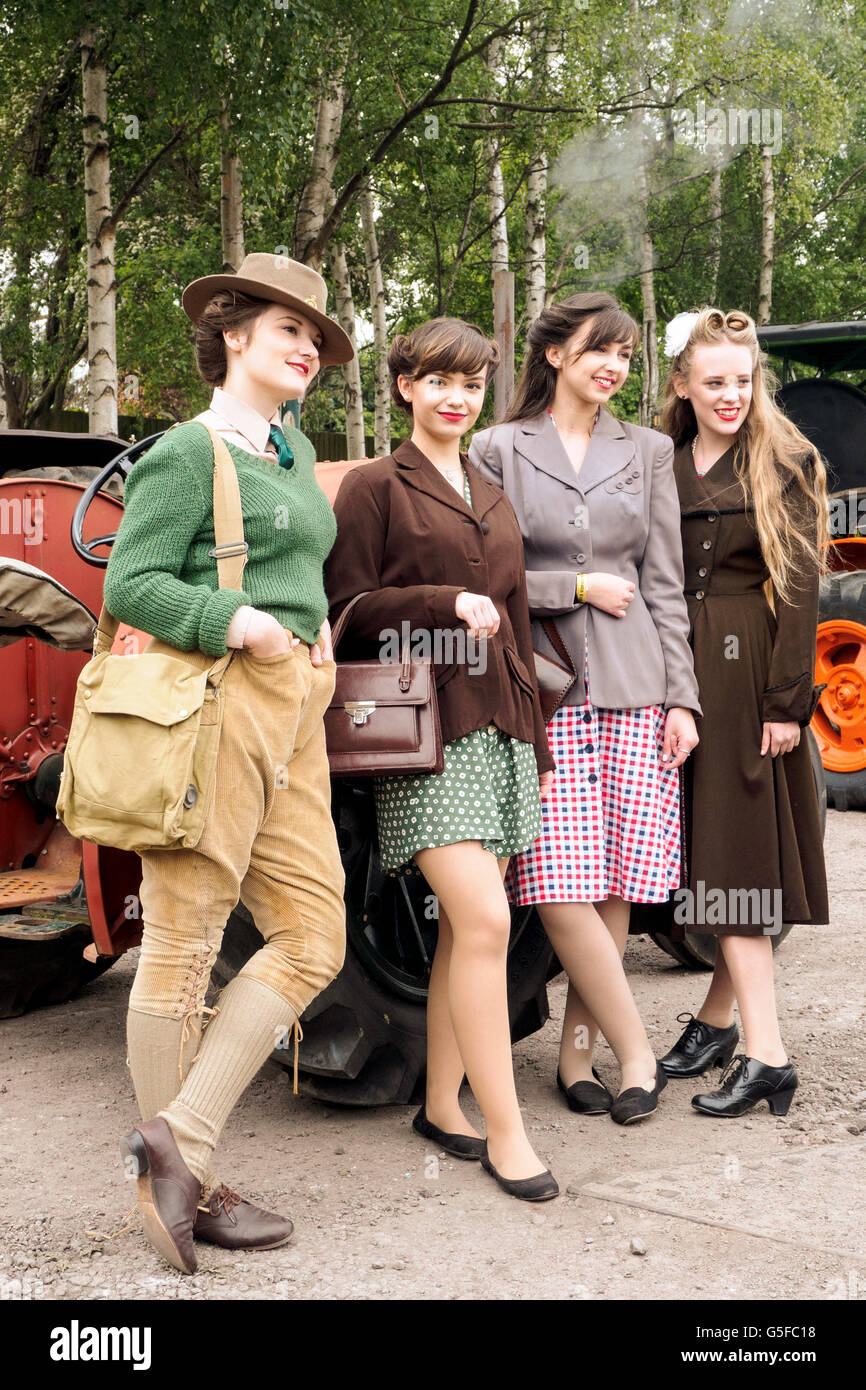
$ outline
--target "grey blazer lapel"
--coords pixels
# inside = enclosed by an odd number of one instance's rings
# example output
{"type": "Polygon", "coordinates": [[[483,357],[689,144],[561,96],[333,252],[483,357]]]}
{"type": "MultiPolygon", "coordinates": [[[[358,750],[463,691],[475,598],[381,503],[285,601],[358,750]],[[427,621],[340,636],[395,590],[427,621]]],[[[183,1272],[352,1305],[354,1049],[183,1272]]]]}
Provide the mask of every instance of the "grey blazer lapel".
{"type": "Polygon", "coordinates": [[[515,424],[514,443],[515,449],[536,466],[572,489],[585,493],[623,468],[636,456],[636,445],[626,434],[620,421],[602,409],[599,419],[589,443],[580,473],[576,475],[558,435],[556,427],[548,414],[515,424]]]}
{"type": "Polygon", "coordinates": [[[602,409],[599,419],[589,443],[579,476],[581,491],[587,492],[626,466],[636,455],[636,444],[627,435],[620,421],[602,409]]]}
{"type": "Polygon", "coordinates": [[[580,483],[558,437],[556,427],[546,411],[543,416],[516,423],[514,433],[514,449],[535,466],[569,487],[580,490],[580,483]]]}

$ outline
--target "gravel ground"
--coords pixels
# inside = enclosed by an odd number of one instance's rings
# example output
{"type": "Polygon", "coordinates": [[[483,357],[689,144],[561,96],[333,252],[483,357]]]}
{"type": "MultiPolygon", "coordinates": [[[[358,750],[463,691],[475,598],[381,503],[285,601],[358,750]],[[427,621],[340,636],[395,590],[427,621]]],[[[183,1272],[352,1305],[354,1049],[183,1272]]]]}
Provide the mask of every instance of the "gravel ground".
{"type": "MultiPolygon", "coordinates": [[[[219,1170],[225,1181],[256,1202],[291,1215],[297,1228],[289,1247],[242,1256],[200,1244],[198,1274],[187,1279],[165,1265],[143,1240],[134,1214],[135,1187],[123,1179],[117,1141],[136,1116],[124,1058],[125,1007],[138,953],[132,951],[76,1000],[0,1024],[0,1294],[6,1298],[87,1299],[720,1299],[863,1299],[866,1295],[866,1204],[862,1181],[866,1144],[866,1034],[862,1026],[866,931],[866,815],[829,812],[826,839],[833,927],[794,930],[777,954],[777,987],[784,1035],[802,1084],[788,1117],[776,1120],[765,1107],[736,1122],[698,1116],[688,1101],[706,1082],[672,1082],[653,1120],[623,1129],[604,1117],[572,1116],[554,1087],[557,1045],[565,992],[562,976],[550,986],[551,1018],[543,1030],[514,1047],[518,1088],[532,1141],[560,1180],[561,1198],[538,1208],[509,1199],[478,1166],[431,1153],[410,1129],[412,1108],[348,1111],[292,1096],[289,1075],[269,1060],[234,1111],[219,1149],[219,1170]]],[[[659,1054],[677,1035],[676,1013],[699,1006],[707,977],[678,966],[645,938],[630,942],[627,963],[642,1013],[659,1054]]],[[[617,1084],[612,1055],[602,1046],[598,1068],[611,1085],[617,1084]]]]}

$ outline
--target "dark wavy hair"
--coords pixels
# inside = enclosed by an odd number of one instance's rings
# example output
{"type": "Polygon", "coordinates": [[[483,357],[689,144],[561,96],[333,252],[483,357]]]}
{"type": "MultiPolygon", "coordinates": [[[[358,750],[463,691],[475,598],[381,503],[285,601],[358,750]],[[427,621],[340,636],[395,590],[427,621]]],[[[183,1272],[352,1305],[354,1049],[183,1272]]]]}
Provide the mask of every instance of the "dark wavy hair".
{"type": "Polygon", "coordinates": [[[640,329],[636,322],[611,294],[604,292],[586,292],[573,295],[546,307],[532,324],[527,334],[525,355],[513,402],[505,417],[505,422],[534,418],[542,414],[552,403],[556,390],[558,371],[546,358],[546,349],[551,346],[562,346],[587,324],[591,324],[587,338],[571,359],[576,360],[586,352],[602,349],[612,342],[628,344],[635,348],[640,340],[640,329]]]}
{"type": "Polygon", "coordinates": [[[391,379],[391,394],[395,405],[408,414],[412,415],[412,405],[400,393],[397,382],[399,374],[415,380],[433,372],[449,373],[460,372],[467,376],[484,373],[486,385],[501,357],[496,343],[486,337],[480,328],[457,318],[439,317],[423,323],[407,334],[397,335],[390,346],[388,362],[391,379]]]}
{"type": "Polygon", "coordinates": [[[197,369],[205,381],[211,386],[223,386],[227,372],[227,357],[225,343],[222,335],[224,331],[247,329],[251,332],[255,323],[272,301],[259,299],[231,289],[221,289],[213,295],[196,323],[195,352],[197,369]]]}

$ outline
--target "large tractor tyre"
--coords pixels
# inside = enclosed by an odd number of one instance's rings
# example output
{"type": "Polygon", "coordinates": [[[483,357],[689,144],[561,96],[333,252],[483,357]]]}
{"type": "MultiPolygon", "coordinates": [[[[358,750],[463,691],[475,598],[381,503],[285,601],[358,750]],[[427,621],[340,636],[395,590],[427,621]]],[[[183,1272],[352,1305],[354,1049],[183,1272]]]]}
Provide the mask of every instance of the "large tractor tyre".
{"type": "Polygon", "coordinates": [[[91,940],[89,929],[79,932],[71,932],[52,940],[43,941],[0,937],[0,1018],[18,1017],[33,1008],[66,1002],[108,969],[114,962],[114,957],[100,958],[94,963],[87,962],[81,953],[91,940]]]}
{"type": "Polygon", "coordinates": [[[826,576],[821,585],[817,640],[816,683],[826,683],[811,725],[817,738],[825,773],[829,803],[840,811],[866,809],[866,572],[856,571],[826,576]]]}
{"type": "MultiPolygon", "coordinates": [[[[364,1106],[407,1103],[419,1099],[425,1071],[427,981],[436,941],[436,902],[426,882],[418,876],[387,877],[380,871],[375,842],[375,811],[370,784],[335,782],[332,805],[346,876],[347,946],[345,963],[338,977],[313,1001],[303,1016],[299,1066],[302,1093],[328,1103],[364,1106]]],[[[541,1028],[549,1016],[546,983],[561,969],[533,908],[514,908],[508,962],[508,991],[512,1039],[516,1041],[541,1028]]],[[[228,921],[214,975],[222,983],[231,978],[263,943],[249,912],[240,903],[228,921]]],[[[273,1059],[290,1070],[294,1055],[289,1047],[274,1050],[273,1059]]]]}
{"type": "MultiPolygon", "coordinates": [[[[714,966],[718,940],[713,934],[688,932],[682,941],[672,941],[669,936],[659,933],[648,933],[658,946],[679,963],[692,969],[710,969],[714,966]]],[[[807,728],[803,732],[808,744],[819,809],[822,839],[825,831],[827,804],[827,791],[824,772],[817,743],[811,729],[807,728]]],[[[794,924],[784,924],[779,932],[771,937],[774,952],[786,938],[794,924]]]]}

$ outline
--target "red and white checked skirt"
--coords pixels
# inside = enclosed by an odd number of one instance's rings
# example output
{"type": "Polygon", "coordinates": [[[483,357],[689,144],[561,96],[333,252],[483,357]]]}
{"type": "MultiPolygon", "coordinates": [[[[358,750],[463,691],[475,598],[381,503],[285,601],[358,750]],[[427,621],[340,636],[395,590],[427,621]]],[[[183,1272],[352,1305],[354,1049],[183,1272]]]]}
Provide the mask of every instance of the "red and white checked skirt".
{"type": "Polygon", "coordinates": [[[505,883],[510,902],[520,905],[548,902],[599,902],[614,894],[630,902],[663,902],[680,883],[681,861],[679,780],[677,771],[665,770],[661,762],[666,714],[661,704],[633,709],[598,709],[591,703],[587,676],[585,704],[559,707],[547,727],[550,751],[557,764],[552,790],[542,802],[542,833],[531,847],[511,859],[505,883]]]}

